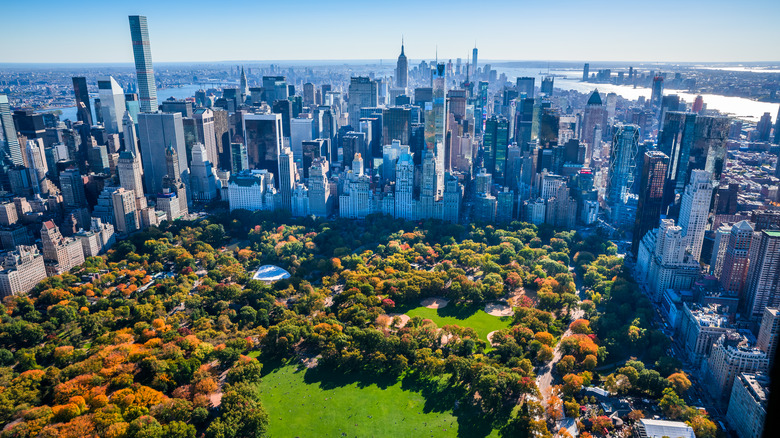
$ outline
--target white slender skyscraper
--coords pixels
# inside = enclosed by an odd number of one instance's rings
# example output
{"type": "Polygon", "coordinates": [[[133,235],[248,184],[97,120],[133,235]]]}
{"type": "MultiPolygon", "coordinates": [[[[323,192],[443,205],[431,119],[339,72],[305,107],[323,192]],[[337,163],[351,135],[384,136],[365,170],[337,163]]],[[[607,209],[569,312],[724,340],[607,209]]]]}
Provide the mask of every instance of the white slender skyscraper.
{"type": "Polygon", "coordinates": [[[156,112],[158,108],[156,84],[155,84],[147,23],[147,16],[139,16],[131,15],[129,20],[137,77],[141,112],[156,112]]]}
{"type": "Polygon", "coordinates": [[[122,88],[112,76],[98,78],[98,85],[102,116],[105,129],[108,134],[119,134],[122,130],[122,121],[126,108],[125,96],[122,88]]]}
{"type": "Polygon", "coordinates": [[[713,188],[711,173],[703,170],[693,170],[690,181],[686,188],[682,197],[678,225],[682,228],[684,235],[688,240],[688,247],[695,260],[699,261],[708,219],[710,204],[713,188]]]}

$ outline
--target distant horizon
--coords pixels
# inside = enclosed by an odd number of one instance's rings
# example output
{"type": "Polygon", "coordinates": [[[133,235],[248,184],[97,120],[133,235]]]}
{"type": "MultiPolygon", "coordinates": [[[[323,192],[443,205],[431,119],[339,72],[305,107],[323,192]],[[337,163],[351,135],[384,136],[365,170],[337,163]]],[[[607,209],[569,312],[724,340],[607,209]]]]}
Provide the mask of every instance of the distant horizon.
{"type": "MultiPolygon", "coordinates": [[[[611,66],[623,64],[627,66],[658,65],[676,65],[693,67],[700,66],[740,66],[763,67],[780,67],[780,60],[756,61],[691,61],[687,62],[669,61],[636,61],[628,60],[602,61],[546,59],[479,59],[478,62],[483,68],[485,64],[494,64],[525,63],[530,64],[534,67],[540,66],[545,67],[544,63],[573,64],[581,64],[588,63],[591,67],[601,65],[607,65],[611,66]]],[[[336,65],[342,64],[361,65],[386,64],[390,66],[394,66],[396,58],[343,58],[341,59],[278,59],[256,60],[226,60],[204,61],[154,61],[154,65],[206,65],[210,64],[223,65],[293,63],[297,64],[312,63],[322,63],[336,65]]],[[[131,60],[127,62],[0,62],[0,67],[48,65],[59,66],[126,66],[134,69],[134,64],[131,60]]],[[[425,61],[430,62],[435,59],[423,58],[408,58],[410,67],[415,67],[415,64],[425,61]]],[[[456,58],[441,58],[439,62],[455,62],[456,58]]],[[[467,59],[461,58],[463,66],[467,63],[467,59]]],[[[574,65],[565,67],[568,68],[577,67],[574,65]]]]}
{"type": "Polygon", "coordinates": [[[780,3],[775,0],[743,0],[736,9],[732,1],[657,0],[651,4],[629,4],[616,0],[597,0],[590,2],[563,0],[555,3],[497,0],[482,5],[463,0],[451,0],[446,6],[433,2],[398,0],[392,3],[368,3],[356,0],[341,0],[325,3],[308,0],[293,0],[286,2],[257,2],[241,1],[216,4],[202,0],[191,0],[186,3],[139,0],[132,2],[110,2],[83,0],[77,6],[63,1],[44,0],[34,3],[10,2],[2,8],[7,18],[0,30],[0,40],[12,43],[0,45],[0,60],[11,63],[121,63],[133,61],[128,15],[147,16],[153,63],[213,63],[217,59],[293,60],[396,59],[403,39],[410,59],[442,59],[471,58],[471,48],[478,47],[480,63],[484,60],[600,59],[609,62],[684,63],[697,62],[759,62],[772,54],[774,41],[780,40],[780,28],[775,21],[780,14],[780,3]],[[32,23],[22,17],[35,18],[32,23]]]}

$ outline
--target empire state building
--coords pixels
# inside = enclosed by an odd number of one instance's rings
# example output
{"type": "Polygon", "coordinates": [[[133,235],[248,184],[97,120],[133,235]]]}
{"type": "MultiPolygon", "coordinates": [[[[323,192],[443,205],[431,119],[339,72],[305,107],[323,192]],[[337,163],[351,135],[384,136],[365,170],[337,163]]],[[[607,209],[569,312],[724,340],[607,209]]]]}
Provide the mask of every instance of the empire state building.
{"type": "Polygon", "coordinates": [[[406,88],[408,85],[408,62],[406,57],[404,53],[404,47],[402,39],[401,53],[398,58],[397,62],[396,73],[396,86],[399,88],[406,88]]]}

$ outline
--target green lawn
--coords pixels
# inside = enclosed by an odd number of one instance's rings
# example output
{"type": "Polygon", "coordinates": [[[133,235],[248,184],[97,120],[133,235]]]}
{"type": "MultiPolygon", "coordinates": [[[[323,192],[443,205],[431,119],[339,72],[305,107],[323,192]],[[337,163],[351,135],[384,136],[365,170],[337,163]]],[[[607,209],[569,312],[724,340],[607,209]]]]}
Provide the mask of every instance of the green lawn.
{"type": "Polygon", "coordinates": [[[394,381],[378,380],[366,381],[367,376],[340,376],[324,375],[320,371],[300,369],[296,366],[286,365],[275,369],[263,377],[260,386],[261,400],[269,415],[269,437],[282,437],[453,437],[476,437],[497,436],[497,432],[477,415],[463,407],[453,412],[455,401],[463,395],[460,389],[447,387],[444,382],[432,381],[421,383],[410,377],[394,381]]]}
{"type": "Polygon", "coordinates": [[[431,320],[441,327],[445,325],[457,325],[463,327],[471,327],[477,332],[481,339],[486,340],[487,334],[493,331],[510,327],[512,319],[511,317],[498,317],[490,315],[480,308],[457,306],[451,304],[441,309],[431,309],[424,307],[418,307],[403,312],[411,317],[418,316],[431,320]]]}

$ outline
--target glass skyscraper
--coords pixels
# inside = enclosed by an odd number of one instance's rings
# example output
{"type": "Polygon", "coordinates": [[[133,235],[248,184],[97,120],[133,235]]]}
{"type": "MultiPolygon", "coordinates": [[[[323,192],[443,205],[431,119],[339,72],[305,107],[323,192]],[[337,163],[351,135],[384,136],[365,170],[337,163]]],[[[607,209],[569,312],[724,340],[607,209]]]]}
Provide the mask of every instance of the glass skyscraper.
{"type": "Polygon", "coordinates": [[[133,47],[134,57],[137,74],[138,88],[140,100],[140,108],[142,112],[154,112],[158,111],[157,93],[153,70],[149,36],[148,34],[147,19],[145,16],[129,16],[129,20],[133,47]]]}

